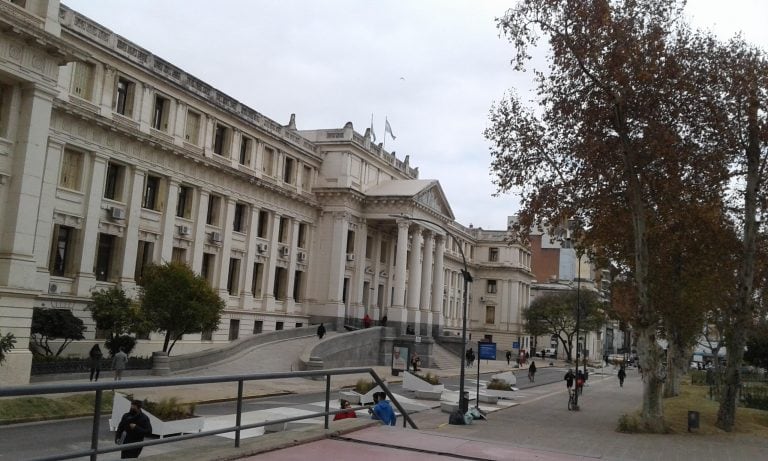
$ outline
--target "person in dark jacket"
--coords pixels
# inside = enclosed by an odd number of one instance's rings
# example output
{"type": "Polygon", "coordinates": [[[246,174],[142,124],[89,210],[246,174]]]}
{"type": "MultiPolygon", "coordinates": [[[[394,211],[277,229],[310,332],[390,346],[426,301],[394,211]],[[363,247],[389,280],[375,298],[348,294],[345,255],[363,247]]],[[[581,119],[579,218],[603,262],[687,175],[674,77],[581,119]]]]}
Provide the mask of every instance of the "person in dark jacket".
{"type": "Polygon", "coordinates": [[[624,366],[621,366],[620,370],[618,372],[618,378],[620,383],[620,387],[623,387],[623,383],[626,377],[626,372],[624,366]]]}
{"type": "Polygon", "coordinates": [[[323,323],[321,323],[319,327],[317,329],[317,335],[319,339],[322,339],[326,332],[326,330],[323,323]]]}
{"type": "Polygon", "coordinates": [[[384,425],[395,426],[397,417],[389,401],[386,400],[386,392],[378,392],[373,395],[375,406],[368,412],[372,414],[372,418],[380,421],[384,425]]]}
{"type": "Polygon", "coordinates": [[[571,389],[573,386],[574,381],[576,377],[575,376],[572,369],[569,369],[567,373],[565,374],[564,379],[566,381],[567,389],[571,389]]]}
{"type": "Polygon", "coordinates": [[[529,382],[533,383],[535,382],[535,378],[536,368],[535,361],[532,361],[530,367],[529,365],[529,370],[528,374],[529,382]]]}
{"type": "MultiPolygon", "coordinates": [[[[129,412],[124,414],[117,428],[115,435],[115,442],[119,444],[125,444],[139,442],[143,441],[145,437],[152,434],[152,428],[148,416],[141,411],[142,403],[140,400],[132,400],[129,412]]],[[[138,458],[143,448],[134,448],[121,451],[121,459],[138,458]]]]}
{"type": "Polygon", "coordinates": [[[508,350],[506,353],[506,359],[509,367],[511,361],[512,355],[511,351],[508,350]]]}
{"type": "Polygon", "coordinates": [[[90,349],[89,355],[90,381],[98,381],[101,365],[101,361],[103,357],[103,354],[98,344],[96,344],[90,349]]]}
{"type": "Polygon", "coordinates": [[[465,355],[467,366],[471,367],[474,362],[475,358],[474,350],[471,348],[466,351],[465,355]]]}

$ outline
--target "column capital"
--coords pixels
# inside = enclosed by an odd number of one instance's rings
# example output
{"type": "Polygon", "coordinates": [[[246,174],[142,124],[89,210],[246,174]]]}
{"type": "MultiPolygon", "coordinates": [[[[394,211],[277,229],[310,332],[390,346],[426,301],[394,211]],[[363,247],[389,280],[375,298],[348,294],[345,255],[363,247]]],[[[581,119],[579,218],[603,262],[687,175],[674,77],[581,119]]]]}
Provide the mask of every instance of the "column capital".
{"type": "Polygon", "coordinates": [[[396,221],[399,229],[403,229],[408,230],[412,223],[411,221],[403,219],[399,219],[396,221]]]}

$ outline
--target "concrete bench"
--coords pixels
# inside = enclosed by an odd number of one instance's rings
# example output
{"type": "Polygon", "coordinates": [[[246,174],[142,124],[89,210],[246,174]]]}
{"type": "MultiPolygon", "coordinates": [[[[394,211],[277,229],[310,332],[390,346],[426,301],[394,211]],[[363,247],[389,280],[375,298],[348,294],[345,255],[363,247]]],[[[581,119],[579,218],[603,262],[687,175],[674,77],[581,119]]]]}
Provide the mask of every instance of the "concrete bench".
{"type": "Polygon", "coordinates": [[[430,400],[440,400],[442,395],[442,390],[437,391],[423,390],[416,390],[415,395],[417,399],[430,400]]]}
{"type": "Polygon", "coordinates": [[[497,404],[498,402],[499,397],[495,395],[491,395],[480,393],[478,397],[479,402],[484,403],[493,404],[497,404]]]}
{"type": "Polygon", "coordinates": [[[354,391],[339,391],[339,398],[349,401],[352,404],[360,404],[361,400],[361,395],[354,391]]]}

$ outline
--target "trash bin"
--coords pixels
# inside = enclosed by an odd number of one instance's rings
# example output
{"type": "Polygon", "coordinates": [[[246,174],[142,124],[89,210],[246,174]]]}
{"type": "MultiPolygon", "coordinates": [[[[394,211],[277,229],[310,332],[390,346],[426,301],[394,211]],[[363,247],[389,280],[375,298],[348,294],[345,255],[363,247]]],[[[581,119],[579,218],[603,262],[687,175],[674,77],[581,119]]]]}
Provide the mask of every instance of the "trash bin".
{"type": "Polygon", "coordinates": [[[469,405],[469,393],[468,391],[464,391],[463,397],[464,398],[460,399],[459,406],[460,411],[464,414],[468,411],[469,405]]]}
{"type": "Polygon", "coordinates": [[[699,425],[700,415],[699,411],[688,411],[688,431],[691,432],[691,429],[699,429],[699,425]]]}

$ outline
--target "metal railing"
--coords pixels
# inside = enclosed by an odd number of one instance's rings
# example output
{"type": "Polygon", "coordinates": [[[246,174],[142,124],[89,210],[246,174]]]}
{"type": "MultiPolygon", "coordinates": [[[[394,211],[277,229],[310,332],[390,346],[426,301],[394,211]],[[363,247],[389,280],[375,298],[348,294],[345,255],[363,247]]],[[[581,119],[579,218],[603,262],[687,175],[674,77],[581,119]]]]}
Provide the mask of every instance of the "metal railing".
{"type": "Polygon", "coordinates": [[[324,428],[329,429],[329,416],[346,410],[330,410],[331,376],[368,373],[387,395],[403,417],[403,428],[408,424],[413,428],[418,428],[402,406],[394,397],[384,382],[372,368],[360,368],[343,368],[311,371],[281,372],[240,375],[228,375],[201,377],[167,378],[145,379],[133,381],[126,380],[122,381],[69,384],[51,384],[28,386],[16,386],[0,388],[0,397],[24,396],[95,391],[91,438],[91,448],[53,456],[37,458],[33,461],[56,461],[88,456],[93,461],[98,460],[98,455],[130,449],[163,444],[216,435],[235,431],[235,447],[240,447],[240,433],[244,430],[324,416],[324,428]],[[218,429],[103,448],[99,448],[99,437],[102,397],[103,391],[129,389],[177,386],[200,384],[229,383],[237,383],[236,414],[235,426],[218,429]],[[325,399],[325,411],[249,424],[242,424],[241,420],[244,382],[272,379],[299,378],[309,378],[318,376],[326,376],[325,399]]]}

